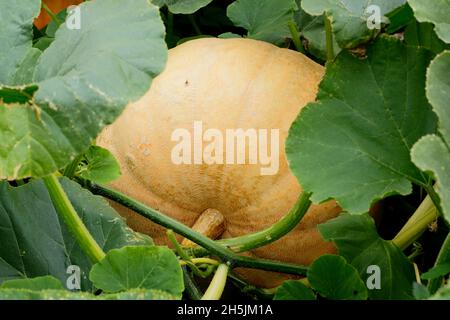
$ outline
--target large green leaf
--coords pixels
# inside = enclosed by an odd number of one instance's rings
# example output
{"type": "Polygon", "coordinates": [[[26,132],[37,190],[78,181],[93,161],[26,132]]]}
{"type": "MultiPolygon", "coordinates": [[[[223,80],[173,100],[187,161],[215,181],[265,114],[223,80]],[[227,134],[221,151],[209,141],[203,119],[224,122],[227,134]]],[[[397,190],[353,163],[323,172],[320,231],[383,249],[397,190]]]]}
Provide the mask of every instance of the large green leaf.
{"type": "Polygon", "coordinates": [[[408,0],[409,5],[411,6],[414,12],[416,19],[421,22],[429,22],[435,24],[435,30],[437,34],[441,39],[447,43],[450,43],[450,0],[435,0],[431,1],[423,0],[408,0]]]}
{"type": "MultiPolygon", "coordinates": [[[[0,183],[0,255],[0,282],[11,279],[37,277],[51,274],[65,284],[69,276],[66,272],[69,265],[79,265],[81,272],[81,288],[87,290],[91,288],[87,275],[92,265],[63,222],[59,218],[53,206],[47,191],[42,181],[35,181],[20,187],[14,188],[5,182],[0,183]]],[[[105,251],[127,245],[145,245],[153,243],[149,238],[138,234],[129,229],[123,220],[108,204],[103,198],[95,196],[75,183],[67,179],[61,179],[64,189],[88,229],[94,238],[105,251]]]]}
{"type": "MultiPolygon", "coordinates": [[[[147,91],[153,78],[163,70],[167,55],[167,50],[164,40],[164,28],[158,9],[146,0],[104,0],[86,2],[80,5],[81,29],[70,29],[63,23],[56,33],[56,38],[47,50],[40,57],[34,75],[34,81],[40,86],[34,97],[33,104],[10,105],[0,104],[0,178],[12,180],[31,176],[40,177],[60,169],[86,150],[104,126],[112,123],[130,101],[136,100],[147,91]]],[[[15,16],[17,11],[22,8],[22,2],[13,2],[1,1],[1,14],[15,16]],[[5,7],[5,3],[13,4],[5,7]]],[[[31,19],[19,23],[15,28],[28,29],[31,25],[31,19]]],[[[17,37],[13,32],[6,32],[2,30],[6,37],[17,37]]],[[[0,79],[4,80],[5,74],[1,73],[0,79]]]]}
{"type": "Polygon", "coordinates": [[[184,289],[183,273],[178,260],[174,253],[170,249],[163,247],[149,246],[143,246],[139,247],[126,247],[119,249],[111,250],[102,261],[94,265],[90,273],[89,277],[96,287],[106,292],[113,293],[119,292],[131,289],[154,289],[164,291],[174,295],[180,297],[184,289]]]}
{"type": "Polygon", "coordinates": [[[40,53],[39,50],[32,48],[32,39],[33,35],[32,28],[32,22],[40,13],[41,0],[26,0],[16,1],[0,0],[0,87],[3,85],[13,85],[24,84],[31,81],[32,70],[34,70],[34,65],[40,53]]]}
{"type": "Polygon", "coordinates": [[[160,7],[167,4],[169,11],[175,14],[191,14],[206,6],[214,0],[153,0],[152,2],[160,7]]]}
{"type": "Polygon", "coordinates": [[[450,109],[449,105],[450,97],[450,51],[446,51],[434,59],[428,70],[427,77],[427,96],[433,107],[434,112],[438,115],[439,121],[439,130],[440,136],[436,135],[430,135],[423,138],[413,147],[412,154],[412,158],[415,164],[422,169],[428,171],[433,172],[438,184],[437,191],[441,199],[441,206],[447,221],[450,221],[450,123],[450,109]]]}
{"type": "Polygon", "coordinates": [[[227,11],[227,15],[236,26],[242,27],[248,30],[248,37],[254,39],[261,40],[277,44],[281,42],[290,35],[288,24],[294,17],[294,11],[298,9],[295,0],[237,0],[228,7],[227,11]]]}
{"type": "Polygon", "coordinates": [[[373,219],[368,215],[353,216],[348,214],[344,214],[336,218],[318,226],[320,232],[325,239],[335,242],[340,255],[344,257],[347,261],[357,269],[362,279],[366,281],[371,274],[368,273],[368,267],[373,266],[378,266],[380,271],[380,289],[373,289],[368,291],[370,299],[412,299],[412,288],[415,278],[414,269],[412,264],[399,248],[394,245],[391,241],[386,241],[379,237],[373,219]]]}
{"type": "Polygon", "coordinates": [[[294,280],[289,280],[285,282],[278,288],[274,297],[274,300],[316,300],[315,295],[312,290],[302,283],[298,281],[294,280]]]}
{"type": "Polygon", "coordinates": [[[358,272],[352,265],[348,264],[344,258],[334,255],[323,255],[314,261],[308,269],[307,277],[312,287],[323,297],[334,300],[363,300],[367,299],[368,295],[367,289],[358,272]]]}
{"type": "Polygon", "coordinates": [[[302,0],[302,7],[308,14],[318,16],[324,14],[330,18],[332,26],[333,32],[339,45],[344,48],[352,48],[371,39],[379,30],[373,29],[369,29],[367,25],[368,19],[370,15],[365,11],[372,5],[376,5],[380,10],[381,17],[404,4],[407,0],[302,0]]]}
{"type": "Polygon", "coordinates": [[[368,48],[367,58],[363,59],[353,56],[347,52],[342,52],[333,64],[328,65],[325,77],[320,85],[317,101],[304,108],[291,127],[286,145],[286,151],[290,167],[306,191],[313,192],[312,199],[316,202],[321,202],[330,198],[335,198],[343,208],[351,213],[363,213],[368,211],[372,202],[393,193],[408,194],[412,190],[411,181],[424,185],[428,184],[428,179],[410,160],[410,149],[417,140],[424,135],[435,131],[436,119],[425,96],[425,72],[432,55],[429,51],[404,46],[401,42],[389,37],[383,37],[368,48]]]}

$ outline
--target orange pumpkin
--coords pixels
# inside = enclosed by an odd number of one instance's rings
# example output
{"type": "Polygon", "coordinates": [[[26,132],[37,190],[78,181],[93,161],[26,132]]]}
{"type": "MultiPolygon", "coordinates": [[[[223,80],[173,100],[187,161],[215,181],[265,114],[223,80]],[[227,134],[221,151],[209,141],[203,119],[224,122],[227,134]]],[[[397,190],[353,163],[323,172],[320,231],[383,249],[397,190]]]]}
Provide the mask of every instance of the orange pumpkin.
{"type": "MultiPolygon", "coordinates": [[[[54,14],[57,14],[68,7],[72,5],[77,5],[83,2],[83,0],[42,0],[54,14]]],[[[44,9],[41,9],[40,15],[38,16],[34,22],[35,27],[40,30],[47,26],[50,21],[51,21],[51,17],[48,14],[44,9]]]]}
{"type": "MultiPolygon", "coordinates": [[[[226,222],[225,238],[245,235],[267,228],[281,219],[293,205],[301,191],[301,187],[289,169],[284,153],[284,143],[290,126],[301,109],[309,102],[314,101],[319,83],[324,72],[324,68],[301,54],[291,50],[281,49],[265,42],[246,39],[211,39],[193,40],[170,50],[166,70],[156,78],[149,92],[139,101],[129,105],[120,118],[99,137],[98,144],[111,150],[120,162],[123,174],[112,186],[146,204],[165,213],[191,227],[205,209],[216,209],[222,213],[226,222]],[[280,168],[276,175],[261,175],[258,165],[228,165],[222,164],[206,165],[174,164],[171,159],[172,133],[178,128],[192,129],[192,124],[200,119],[206,127],[225,132],[227,128],[280,128],[280,168]]],[[[334,252],[333,244],[324,241],[315,226],[336,216],[342,211],[335,201],[330,202],[312,206],[298,227],[285,237],[267,246],[254,250],[251,254],[264,258],[301,264],[308,264],[321,254],[334,252]]],[[[151,235],[157,243],[164,244],[167,240],[164,229],[120,206],[114,205],[134,229],[151,235]]],[[[257,285],[271,287],[280,284],[286,277],[282,275],[253,270],[245,272],[240,273],[257,285]]]]}

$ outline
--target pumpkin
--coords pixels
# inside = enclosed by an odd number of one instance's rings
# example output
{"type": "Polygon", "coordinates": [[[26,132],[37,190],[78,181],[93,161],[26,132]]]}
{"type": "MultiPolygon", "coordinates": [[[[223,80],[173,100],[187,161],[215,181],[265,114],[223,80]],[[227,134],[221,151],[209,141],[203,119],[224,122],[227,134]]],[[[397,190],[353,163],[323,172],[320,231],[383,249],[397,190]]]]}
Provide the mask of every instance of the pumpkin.
{"type": "MultiPolygon", "coordinates": [[[[83,2],[83,0],[42,0],[54,14],[56,14],[72,5],[77,5],[83,2]]],[[[52,19],[44,9],[41,9],[40,15],[35,19],[34,24],[36,28],[40,30],[46,26],[52,19]]]]}
{"type": "MultiPolygon", "coordinates": [[[[166,70],[155,79],[148,93],[139,101],[129,105],[116,122],[104,130],[98,140],[98,144],[110,150],[121,164],[122,177],[113,183],[112,187],[190,226],[194,224],[201,213],[208,209],[216,209],[224,216],[226,224],[225,238],[245,235],[267,228],[281,219],[294,204],[302,190],[296,179],[290,171],[284,152],[284,143],[291,124],[304,106],[315,99],[319,83],[324,73],[324,68],[300,53],[259,41],[247,39],[222,39],[209,38],[190,41],[170,50],[166,70]],[[279,129],[279,168],[275,174],[261,174],[263,165],[246,162],[242,164],[228,163],[174,163],[172,153],[176,143],[173,139],[173,133],[180,129],[186,130],[194,135],[194,124],[201,121],[204,130],[211,128],[224,132],[228,129],[279,129]]],[[[254,250],[250,254],[259,257],[306,265],[322,254],[335,252],[334,246],[321,238],[316,226],[338,215],[342,211],[336,203],[331,201],[320,205],[313,205],[297,227],[287,235],[271,244],[254,250]]],[[[151,235],[158,244],[167,243],[164,229],[121,206],[113,204],[133,229],[151,235]]],[[[286,279],[286,275],[253,270],[237,270],[249,281],[259,286],[270,287],[277,285],[286,279]]]]}

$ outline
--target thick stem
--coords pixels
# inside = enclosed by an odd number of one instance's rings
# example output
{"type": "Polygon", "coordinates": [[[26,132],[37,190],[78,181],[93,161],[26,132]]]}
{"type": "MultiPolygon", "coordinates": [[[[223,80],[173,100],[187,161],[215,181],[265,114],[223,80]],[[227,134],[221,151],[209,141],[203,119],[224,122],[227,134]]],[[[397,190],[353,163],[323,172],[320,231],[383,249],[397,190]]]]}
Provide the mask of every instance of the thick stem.
{"type": "MultiPolygon", "coordinates": [[[[441,248],[435,263],[435,267],[442,264],[449,263],[450,261],[450,233],[449,233],[446,238],[441,248]]],[[[443,281],[443,277],[438,277],[438,278],[430,280],[429,285],[428,283],[428,288],[431,294],[434,294],[441,286],[443,281]]]]}
{"type": "Polygon", "coordinates": [[[83,158],[83,154],[82,154],[78,156],[65,168],[64,172],[64,176],[69,177],[67,178],[72,179],[75,175],[78,168],[78,166],[80,162],[83,158]]]}
{"type": "Polygon", "coordinates": [[[311,205],[310,197],[310,193],[303,192],[299,197],[297,201],[288,213],[279,221],[267,229],[245,236],[217,241],[221,244],[226,246],[235,252],[245,252],[271,243],[283,237],[295,228],[299,224],[311,205]]]}
{"type": "Polygon", "coordinates": [[[220,300],[221,297],[225,287],[227,279],[229,267],[225,264],[221,264],[217,269],[217,270],[207,290],[204,295],[203,294],[202,300],[220,300]]]}
{"type": "Polygon", "coordinates": [[[333,38],[332,28],[330,19],[329,18],[325,13],[324,15],[324,19],[326,38],[326,44],[327,58],[327,62],[330,62],[334,60],[333,38]]]}
{"type": "Polygon", "coordinates": [[[101,248],[94,239],[75,210],[55,174],[43,178],[43,179],[52,201],[57,212],[64,221],[69,230],[74,236],[82,249],[90,259],[92,263],[97,263],[105,257],[105,254],[101,248]]]}
{"type": "Polygon", "coordinates": [[[292,20],[288,22],[288,26],[292,37],[292,39],[297,51],[304,53],[304,49],[300,38],[300,34],[296,24],[293,20],[292,20]]]}
{"type": "Polygon", "coordinates": [[[305,276],[308,267],[288,263],[240,256],[236,254],[222,245],[193,230],[185,225],[125,195],[107,187],[95,184],[87,184],[86,186],[94,194],[103,196],[120,204],[132,210],[155,223],[172,230],[180,235],[185,237],[203,247],[210,253],[219,257],[228,264],[230,268],[239,267],[244,267],[253,268],[271,271],[275,271],[305,276]]]}
{"type": "Polygon", "coordinates": [[[393,240],[393,243],[403,250],[410,246],[428,227],[430,224],[438,218],[438,212],[430,196],[427,196],[408,221],[393,240]]]}

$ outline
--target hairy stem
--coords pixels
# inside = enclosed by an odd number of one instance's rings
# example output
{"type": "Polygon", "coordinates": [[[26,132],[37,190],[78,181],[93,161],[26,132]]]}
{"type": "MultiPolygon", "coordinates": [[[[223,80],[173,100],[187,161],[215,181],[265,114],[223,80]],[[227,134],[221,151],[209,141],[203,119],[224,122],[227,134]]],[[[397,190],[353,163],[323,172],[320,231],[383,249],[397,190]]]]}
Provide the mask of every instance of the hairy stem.
{"type": "Polygon", "coordinates": [[[311,205],[310,197],[310,193],[303,192],[299,197],[297,201],[288,213],[278,222],[266,229],[252,234],[234,238],[217,241],[235,252],[245,252],[268,244],[281,238],[294,229],[299,224],[311,205]]]}
{"type": "Polygon", "coordinates": [[[403,250],[410,246],[427,228],[430,224],[438,218],[438,212],[430,196],[427,196],[408,221],[396,236],[393,240],[393,243],[403,250]]]}
{"type": "Polygon", "coordinates": [[[202,300],[220,300],[226,284],[229,269],[228,265],[224,264],[221,264],[217,269],[215,274],[208,288],[202,298],[202,300]]]}
{"type": "Polygon", "coordinates": [[[304,49],[300,38],[300,34],[296,24],[293,20],[291,20],[288,22],[288,26],[292,37],[292,39],[297,51],[300,52],[304,53],[304,49]]]}
{"type": "Polygon", "coordinates": [[[331,22],[329,18],[325,13],[324,16],[325,29],[326,37],[326,48],[327,58],[327,62],[330,62],[334,60],[334,56],[333,39],[333,35],[332,31],[331,22]]]}
{"type": "Polygon", "coordinates": [[[253,268],[271,271],[275,271],[298,275],[305,275],[307,271],[307,267],[299,265],[269,260],[246,257],[238,255],[215,241],[195,231],[183,224],[119,192],[104,186],[89,183],[85,185],[94,194],[103,196],[120,204],[132,210],[155,223],[172,230],[182,236],[192,241],[206,249],[209,253],[220,257],[230,268],[239,267],[244,267],[253,268]]]}
{"type": "Polygon", "coordinates": [[[92,263],[97,263],[105,257],[105,253],[92,236],[75,210],[68,197],[55,174],[54,174],[43,178],[43,179],[52,201],[57,212],[63,220],[71,233],[73,234],[81,248],[90,259],[92,263]]]}

